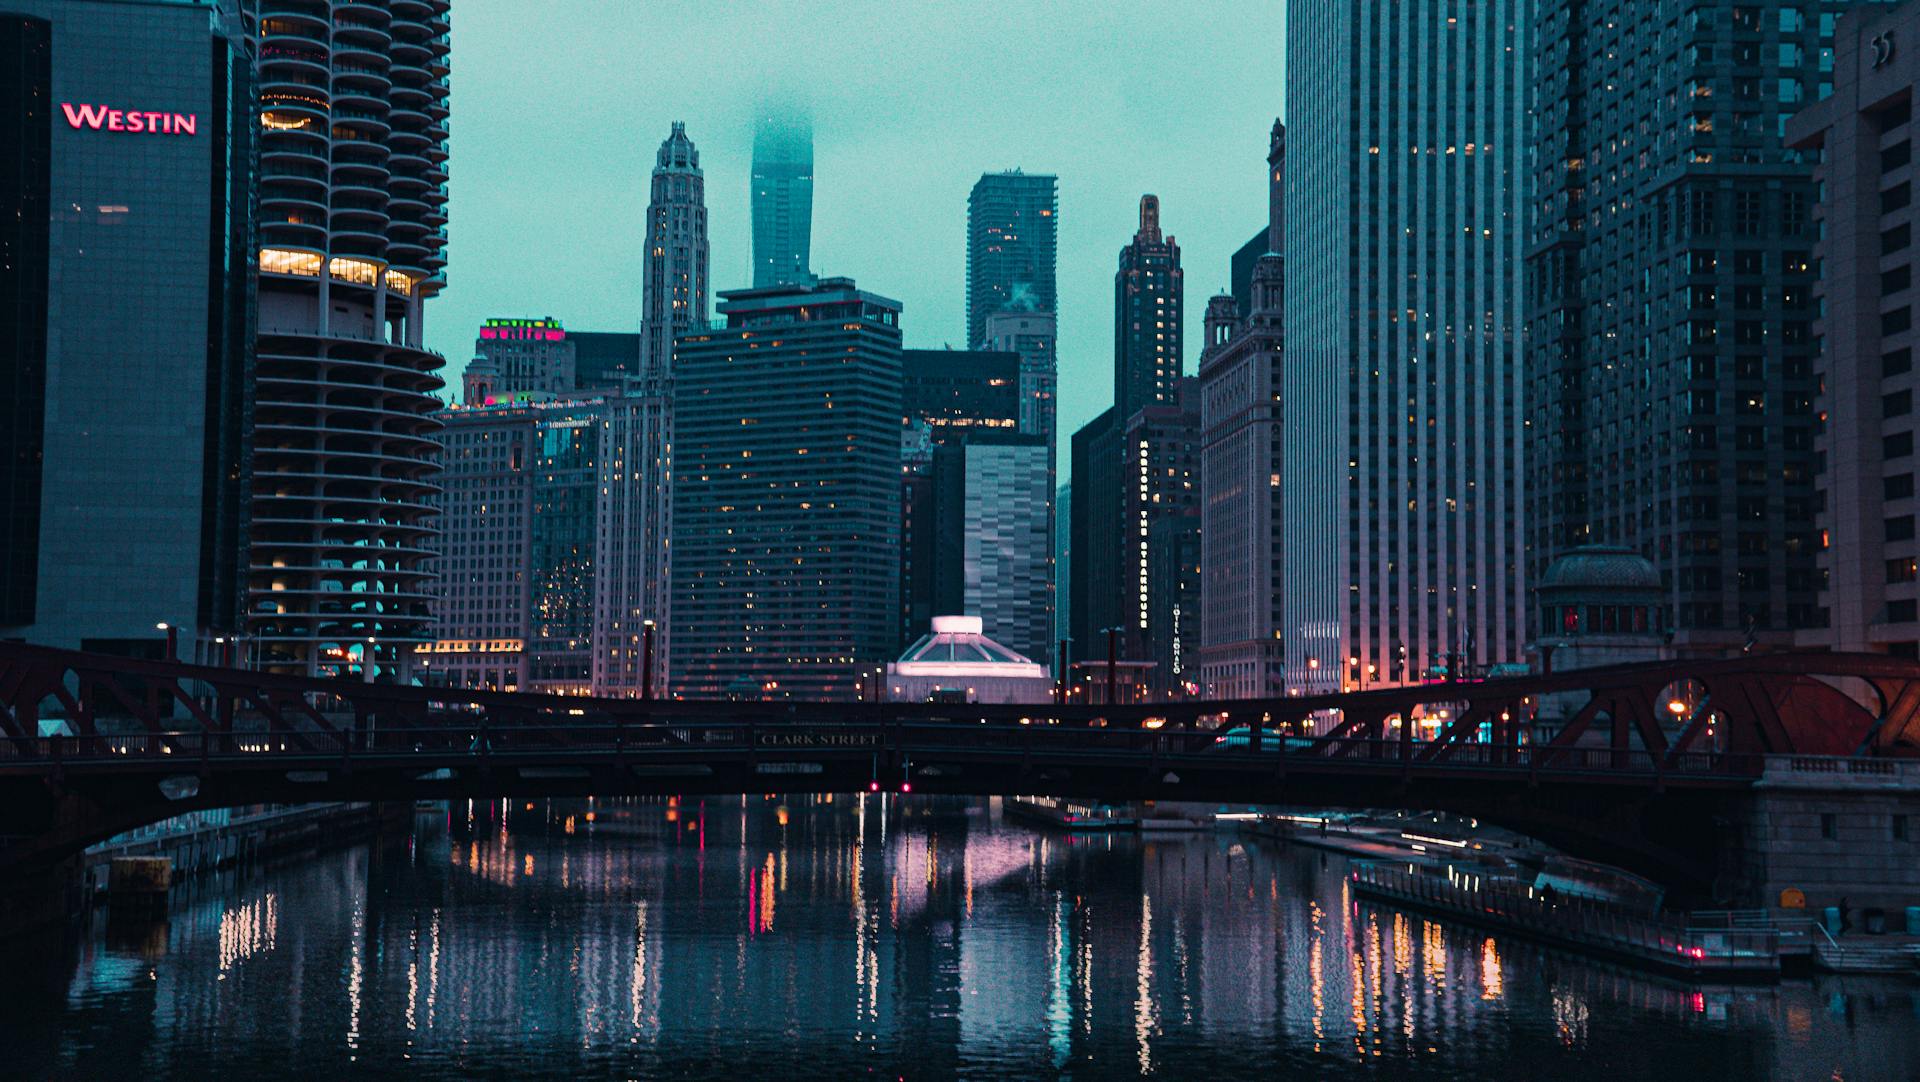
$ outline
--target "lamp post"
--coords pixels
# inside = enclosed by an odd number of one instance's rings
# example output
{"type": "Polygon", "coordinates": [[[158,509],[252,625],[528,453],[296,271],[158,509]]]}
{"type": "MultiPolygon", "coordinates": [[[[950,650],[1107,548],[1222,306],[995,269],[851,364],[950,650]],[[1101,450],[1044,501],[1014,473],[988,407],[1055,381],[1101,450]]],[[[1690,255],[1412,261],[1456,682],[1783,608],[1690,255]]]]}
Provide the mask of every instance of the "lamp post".
{"type": "Polygon", "coordinates": [[[1122,628],[1115,626],[1111,626],[1105,629],[1108,639],[1107,664],[1107,705],[1117,705],[1117,638],[1122,628]]]}
{"type": "Polygon", "coordinates": [[[1058,642],[1058,666],[1056,684],[1056,697],[1058,704],[1065,706],[1068,701],[1068,678],[1067,657],[1070,638],[1062,637],[1058,642]]]}
{"type": "Polygon", "coordinates": [[[155,624],[156,629],[164,632],[166,637],[166,660],[171,661],[178,661],[178,628],[168,622],[162,621],[155,624]]]}
{"type": "Polygon", "coordinates": [[[368,684],[374,683],[374,672],[375,638],[370,636],[366,641],[363,651],[362,659],[363,683],[368,684]]]}
{"type": "Polygon", "coordinates": [[[653,697],[654,645],[656,622],[650,618],[643,622],[643,654],[642,699],[650,701],[653,697]]]}

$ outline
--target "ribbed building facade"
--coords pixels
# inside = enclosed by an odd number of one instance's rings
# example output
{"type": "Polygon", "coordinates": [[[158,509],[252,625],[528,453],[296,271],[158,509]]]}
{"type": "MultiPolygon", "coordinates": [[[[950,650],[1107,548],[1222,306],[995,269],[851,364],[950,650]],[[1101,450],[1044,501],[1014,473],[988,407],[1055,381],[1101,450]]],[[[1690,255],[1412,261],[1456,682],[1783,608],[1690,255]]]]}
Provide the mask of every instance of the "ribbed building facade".
{"type": "Polygon", "coordinates": [[[968,346],[980,348],[988,339],[987,318],[998,311],[1057,313],[1056,273],[1058,222],[1057,176],[1044,174],[1026,174],[1018,169],[981,176],[970,193],[968,210],[967,289],[968,346]]]}
{"type": "Polygon", "coordinates": [[[449,0],[395,0],[388,6],[341,0],[286,0],[260,21],[260,288],[250,627],[262,662],[270,667],[309,672],[332,670],[373,648],[380,672],[390,677],[430,635],[427,586],[438,470],[435,410],[443,358],[423,348],[423,304],[445,284],[449,0]]]}
{"type": "Polygon", "coordinates": [[[673,580],[670,683],[675,693],[693,697],[852,698],[858,681],[898,650],[902,397],[900,304],[857,288],[851,279],[827,278],[816,284],[725,292],[718,307],[726,326],[684,336],[677,342],[674,388],[673,580]]]}
{"type": "Polygon", "coordinates": [[[1315,103],[1293,113],[1287,130],[1285,339],[1282,499],[1288,528],[1282,587],[1289,690],[1338,690],[1344,683],[1417,681],[1441,670],[1518,661],[1525,637],[1523,304],[1519,284],[1524,246],[1529,4],[1516,0],[1477,3],[1431,0],[1382,5],[1346,0],[1308,0],[1289,10],[1287,101],[1315,103]]]}
{"type": "Polygon", "coordinates": [[[1535,572],[1574,546],[1624,544],[1649,559],[1660,572],[1675,649],[1714,654],[1756,642],[1784,643],[1819,620],[1814,530],[1816,414],[1813,185],[1810,160],[1781,139],[1787,117],[1823,97],[1831,81],[1833,25],[1846,3],[1750,4],[1721,0],[1655,5],[1558,0],[1536,5],[1532,216],[1527,257],[1533,414],[1531,540],[1535,572]]]}

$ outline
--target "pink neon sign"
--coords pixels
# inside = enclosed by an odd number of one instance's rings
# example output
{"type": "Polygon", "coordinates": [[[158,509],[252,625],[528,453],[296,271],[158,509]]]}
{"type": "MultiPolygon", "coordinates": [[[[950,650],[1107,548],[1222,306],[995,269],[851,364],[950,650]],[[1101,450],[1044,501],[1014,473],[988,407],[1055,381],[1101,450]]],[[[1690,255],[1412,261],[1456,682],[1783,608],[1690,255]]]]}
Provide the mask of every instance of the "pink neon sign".
{"type": "Polygon", "coordinates": [[[563,341],[566,333],[562,330],[538,328],[504,327],[483,327],[479,333],[482,339],[524,340],[541,341],[563,341]]]}
{"type": "Polygon", "coordinates": [[[168,112],[122,110],[100,105],[63,103],[61,107],[69,126],[77,130],[83,128],[116,132],[161,134],[193,136],[197,134],[197,115],[168,112]]]}

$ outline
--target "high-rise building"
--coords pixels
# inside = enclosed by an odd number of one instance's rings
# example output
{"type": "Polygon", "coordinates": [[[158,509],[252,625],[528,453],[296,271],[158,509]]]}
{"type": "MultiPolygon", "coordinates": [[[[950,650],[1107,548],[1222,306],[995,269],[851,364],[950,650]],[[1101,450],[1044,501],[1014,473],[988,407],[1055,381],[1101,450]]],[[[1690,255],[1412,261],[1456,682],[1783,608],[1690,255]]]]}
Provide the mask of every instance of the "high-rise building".
{"type": "Polygon", "coordinates": [[[985,335],[978,349],[1018,354],[1021,360],[1019,429],[1021,433],[1040,437],[1051,446],[1056,430],[1057,401],[1056,318],[1051,312],[1002,311],[987,316],[985,335]]]}
{"type": "Polygon", "coordinates": [[[643,382],[665,378],[671,369],[674,337],[695,328],[705,329],[708,319],[708,247],[704,184],[697,148],[686,135],[684,123],[675,121],[659,149],[652,175],[644,265],[641,360],[643,382]]]}
{"type": "Polygon", "coordinates": [[[1056,641],[1070,637],[1072,621],[1070,590],[1061,588],[1060,584],[1072,582],[1072,555],[1068,525],[1072,518],[1072,484],[1060,484],[1056,490],[1053,549],[1055,556],[1055,614],[1053,634],[1056,641]]]}
{"type": "Polygon", "coordinates": [[[1169,401],[1183,370],[1182,322],[1183,286],[1179,247],[1173,237],[1161,234],[1158,198],[1152,194],[1141,196],[1138,229],[1132,242],[1121,250],[1115,281],[1115,405],[1123,422],[1144,407],[1169,401]]]}
{"type": "Polygon", "coordinates": [[[1072,501],[1067,518],[1070,556],[1068,588],[1070,654],[1073,659],[1106,658],[1108,630],[1122,626],[1121,577],[1124,484],[1120,420],[1111,406],[1071,436],[1072,501]]]}
{"type": "Polygon", "coordinates": [[[985,618],[990,636],[1022,652],[1043,651],[1051,629],[1051,529],[1047,447],[1039,437],[1019,433],[1021,414],[1030,407],[1022,393],[1026,358],[1010,351],[905,350],[903,354],[903,411],[906,424],[902,466],[902,641],[922,635],[935,615],[971,615],[985,618]]]}
{"type": "Polygon", "coordinates": [[[629,492],[623,407],[636,399],[579,395],[470,403],[441,411],[443,451],[433,641],[416,653],[421,678],[458,687],[519,688],[567,694],[636,695],[640,689],[639,620],[629,643],[625,623],[632,577],[626,553],[643,539],[623,518],[629,492]]]}
{"type": "Polygon", "coordinates": [[[478,334],[475,349],[476,359],[485,359],[493,376],[492,391],[498,397],[508,397],[528,393],[552,395],[570,393],[576,387],[576,347],[558,319],[547,318],[491,318],[485,320],[478,334]]]}
{"type": "Polygon", "coordinates": [[[1920,386],[1914,367],[1913,237],[1920,224],[1913,200],[1913,97],[1920,80],[1920,56],[1898,46],[1920,42],[1920,5],[1908,3],[1895,8],[1865,8],[1840,20],[1833,40],[1833,92],[1788,121],[1788,143],[1815,156],[1816,220],[1812,255],[1820,273],[1812,305],[1818,351],[1815,375],[1822,392],[1812,405],[1825,424],[1816,428],[1816,514],[1821,613],[1798,637],[1801,644],[1920,657],[1920,541],[1916,540],[1915,400],[1920,386]]]}
{"type": "Polygon", "coordinates": [[[1046,448],[1037,438],[1003,430],[976,429],[934,450],[933,484],[936,526],[933,616],[964,615],[982,618],[986,635],[1028,657],[1047,658],[1052,618],[1050,506],[1046,448]]]}
{"type": "Polygon", "coordinates": [[[442,411],[440,492],[436,496],[439,532],[436,540],[433,641],[416,655],[415,671],[424,682],[462,688],[513,690],[527,686],[528,567],[531,539],[536,407],[529,405],[494,406],[485,392],[467,397],[465,406],[442,411]]]}
{"type": "Polygon", "coordinates": [[[592,332],[574,331],[569,333],[569,340],[575,345],[575,373],[576,387],[581,390],[621,392],[633,386],[640,376],[640,352],[642,336],[632,332],[592,332]]]}
{"type": "Polygon", "coordinates": [[[160,656],[172,626],[181,656],[218,657],[215,641],[240,631],[244,596],[253,387],[253,57],[236,4],[11,0],[0,13],[0,637],[117,653],[160,656]]]}
{"type": "Polygon", "coordinates": [[[967,291],[968,345],[978,347],[988,341],[987,317],[1001,311],[1057,313],[1056,267],[1057,253],[1057,176],[1042,174],[1026,174],[1017,169],[982,175],[971,191],[968,216],[967,291]]]}
{"type": "Polygon", "coordinates": [[[1282,595],[1285,532],[1282,493],[1282,399],[1284,262],[1281,256],[1270,252],[1262,257],[1250,283],[1251,310],[1244,320],[1235,320],[1237,302],[1219,295],[1209,303],[1206,346],[1200,361],[1200,488],[1202,593],[1197,682],[1209,697],[1232,699],[1285,695],[1282,595]]]}
{"type": "Polygon", "coordinates": [[[1230,293],[1242,318],[1253,310],[1252,277],[1261,257],[1270,252],[1282,252],[1284,169],[1286,149],[1285,126],[1277,119],[1271,129],[1268,155],[1266,161],[1269,195],[1268,219],[1265,227],[1256,233],[1232,255],[1230,267],[1230,293]]]}
{"type": "Polygon", "coordinates": [[[754,268],[753,284],[756,289],[785,284],[808,284],[814,279],[809,267],[813,187],[813,135],[810,119],[801,113],[773,111],[762,114],[756,124],[752,158],[751,206],[754,268]]]}
{"type": "Polygon", "coordinates": [[[1535,6],[1533,129],[1523,140],[1491,135],[1502,152],[1521,140],[1534,147],[1527,259],[1530,374],[1533,401],[1531,550],[1535,573],[1560,554],[1586,544],[1625,545],[1652,561],[1662,577],[1676,651],[1710,652],[1791,639],[1791,629],[1817,623],[1815,493],[1814,189],[1806,156],[1782,143],[1786,117],[1824,96],[1829,83],[1833,24],[1844,3],[1758,4],[1705,0],[1667,7],[1557,0],[1535,6]]]}
{"type": "Polygon", "coordinates": [[[858,289],[850,278],[827,278],[816,283],[721,293],[724,328],[684,335],[676,344],[674,407],[673,562],[671,686],[688,697],[775,695],[826,699],[852,697],[858,681],[898,648],[902,368],[899,303],[858,289]]]}
{"type": "Polygon", "coordinates": [[[1291,114],[1285,178],[1285,247],[1282,493],[1287,529],[1281,589],[1289,689],[1336,690],[1358,673],[1392,684],[1520,659],[1525,638],[1524,403],[1520,278],[1526,186],[1529,5],[1521,0],[1411,0],[1395,5],[1316,0],[1289,9],[1286,100],[1315,104],[1291,114]]]}
{"type": "Polygon", "coordinates": [[[1116,534],[1120,549],[1116,586],[1124,657],[1153,663],[1146,682],[1157,694],[1178,691],[1193,678],[1188,663],[1199,642],[1198,460],[1199,434],[1198,384],[1192,377],[1174,380],[1164,401],[1146,405],[1128,419],[1120,441],[1120,518],[1116,534]]]}
{"type": "Polygon", "coordinates": [[[258,368],[249,620],[262,664],[300,672],[339,671],[373,650],[379,678],[402,678],[415,646],[431,638],[428,574],[439,458],[435,412],[443,357],[422,347],[424,303],[445,285],[449,0],[410,0],[388,8],[351,0],[312,0],[268,11],[259,24],[260,235],[258,368]]]}

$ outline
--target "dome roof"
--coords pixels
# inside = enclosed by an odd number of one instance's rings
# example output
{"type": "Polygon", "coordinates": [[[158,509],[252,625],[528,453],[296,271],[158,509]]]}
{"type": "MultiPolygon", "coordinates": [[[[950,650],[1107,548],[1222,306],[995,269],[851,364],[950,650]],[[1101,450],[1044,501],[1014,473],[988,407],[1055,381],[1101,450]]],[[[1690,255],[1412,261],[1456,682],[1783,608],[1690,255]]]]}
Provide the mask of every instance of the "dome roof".
{"type": "Polygon", "coordinates": [[[1045,669],[1024,656],[983,635],[983,621],[980,617],[940,616],[933,618],[931,631],[907,649],[893,667],[900,675],[969,675],[1046,676],[1045,669]]]}
{"type": "Polygon", "coordinates": [[[1589,589],[1658,591],[1662,588],[1659,574],[1650,562],[1632,549],[1623,546],[1589,545],[1573,549],[1556,558],[1543,573],[1537,588],[1569,590],[1589,589]]]}

